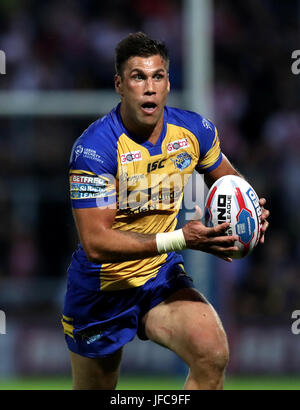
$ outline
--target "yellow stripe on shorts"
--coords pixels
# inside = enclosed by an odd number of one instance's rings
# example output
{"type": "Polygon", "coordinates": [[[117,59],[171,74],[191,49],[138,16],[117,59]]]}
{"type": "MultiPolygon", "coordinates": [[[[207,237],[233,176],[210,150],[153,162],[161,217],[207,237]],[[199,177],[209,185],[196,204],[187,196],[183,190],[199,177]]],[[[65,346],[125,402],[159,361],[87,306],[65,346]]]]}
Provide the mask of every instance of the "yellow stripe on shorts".
{"type": "Polygon", "coordinates": [[[73,333],[74,327],[74,326],[70,324],[65,321],[64,317],[63,315],[63,319],[61,321],[64,331],[64,333],[73,338],[74,339],[73,333]]]}

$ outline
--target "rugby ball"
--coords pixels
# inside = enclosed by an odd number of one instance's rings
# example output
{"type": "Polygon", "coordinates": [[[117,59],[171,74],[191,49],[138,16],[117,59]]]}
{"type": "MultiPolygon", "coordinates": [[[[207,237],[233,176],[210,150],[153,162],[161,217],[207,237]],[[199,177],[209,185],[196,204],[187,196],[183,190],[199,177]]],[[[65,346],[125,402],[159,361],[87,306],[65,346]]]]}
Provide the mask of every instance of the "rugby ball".
{"type": "Polygon", "coordinates": [[[261,218],[262,210],[259,203],[259,198],[255,191],[247,181],[240,177],[231,175],[227,175],[217,180],[210,189],[206,197],[204,217],[206,226],[211,227],[225,222],[229,222],[230,226],[225,234],[230,235],[237,235],[240,239],[233,244],[238,247],[239,251],[229,256],[234,259],[240,259],[251,253],[259,241],[261,226],[261,218]]]}

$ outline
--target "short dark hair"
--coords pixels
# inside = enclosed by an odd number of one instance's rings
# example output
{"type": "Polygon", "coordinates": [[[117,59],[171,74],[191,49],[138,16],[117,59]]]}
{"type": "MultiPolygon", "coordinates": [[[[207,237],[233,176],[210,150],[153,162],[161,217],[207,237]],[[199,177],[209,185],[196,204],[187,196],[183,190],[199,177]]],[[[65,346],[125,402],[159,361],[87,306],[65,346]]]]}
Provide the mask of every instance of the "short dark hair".
{"type": "Polygon", "coordinates": [[[169,69],[169,55],[168,50],[166,46],[163,42],[151,39],[149,36],[142,32],[138,32],[136,33],[131,33],[125,38],[119,42],[115,49],[115,69],[117,74],[122,76],[124,64],[129,58],[136,56],[145,57],[149,57],[155,55],[160,55],[164,60],[169,69]]]}

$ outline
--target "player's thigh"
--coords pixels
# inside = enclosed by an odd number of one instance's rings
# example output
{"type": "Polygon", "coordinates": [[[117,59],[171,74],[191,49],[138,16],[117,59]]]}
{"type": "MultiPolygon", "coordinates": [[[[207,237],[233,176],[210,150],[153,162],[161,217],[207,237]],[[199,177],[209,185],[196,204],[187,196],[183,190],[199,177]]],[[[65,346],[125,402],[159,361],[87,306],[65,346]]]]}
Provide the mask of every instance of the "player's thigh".
{"type": "Polygon", "coordinates": [[[208,302],[196,289],[186,288],[176,292],[167,299],[149,311],[143,319],[146,334],[149,339],[174,351],[189,364],[199,357],[219,356],[223,361],[227,361],[228,351],[228,345],[226,336],[221,321],[213,307],[208,302]]]}
{"type": "Polygon", "coordinates": [[[103,358],[90,358],[79,355],[70,351],[70,356],[73,380],[73,389],[106,389],[108,390],[115,389],[118,380],[120,365],[122,354],[122,348],[114,354],[103,358]]]}

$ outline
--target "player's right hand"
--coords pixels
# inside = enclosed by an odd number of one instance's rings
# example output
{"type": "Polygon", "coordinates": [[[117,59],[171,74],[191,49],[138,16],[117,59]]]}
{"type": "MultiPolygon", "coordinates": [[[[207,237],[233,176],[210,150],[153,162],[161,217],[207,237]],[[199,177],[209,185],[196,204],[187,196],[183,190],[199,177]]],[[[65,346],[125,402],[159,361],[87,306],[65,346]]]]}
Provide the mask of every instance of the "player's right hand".
{"type": "Polygon", "coordinates": [[[238,247],[234,246],[234,242],[238,240],[238,236],[229,236],[225,234],[230,225],[229,223],[225,223],[212,227],[206,227],[200,220],[202,212],[200,208],[196,207],[196,219],[189,222],[182,228],[186,242],[187,248],[201,251],[212,254],[228,262],[232,262],[232,259],[228,255],[238,251],[238,247]]]}

